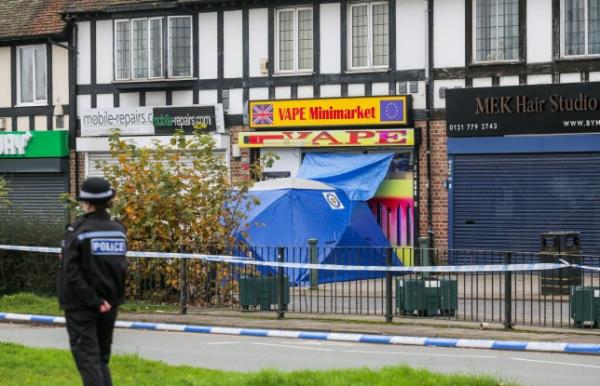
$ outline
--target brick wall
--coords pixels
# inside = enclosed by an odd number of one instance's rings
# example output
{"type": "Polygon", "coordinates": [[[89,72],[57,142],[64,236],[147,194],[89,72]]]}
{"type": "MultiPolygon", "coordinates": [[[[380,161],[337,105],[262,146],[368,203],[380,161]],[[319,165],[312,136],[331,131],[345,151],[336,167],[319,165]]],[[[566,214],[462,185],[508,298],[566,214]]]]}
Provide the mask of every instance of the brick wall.
{"type": "MultiPolygon", "coordinates": [[[[233,181],[246,180],[250,178],[250,173],[249,169],[250,163],[250,149],[240,149],[241,157],[233,157],[233,153],[232,153],[230,168],[231,177],[233,181]]],[[[238,133],[245,131],[248,131],[248,127],[242,126],[235,126],[230,128],[231,147],[238,144],[238,133]]]]}
{"type": "MultiPolygon", "coordinates": [[[[448,177],[448,160],[446,146],[446,121],[432,121],[430,126],[431,138],[431,170],[432,192],[433,236],[435,248],[443,249],[447,249],[448,245],[448,192],[444,185],[444,183],[448,177]]],[[[427,134],[424,121],[415,122],[415,126],[421,128],[421,142],[419,154],[419,176],[420,180],[419,189],[419,206],[420,224],[419,235],[425,237],[428,233],[427,192],[428,194],[427,183],[428,183],[426,154],[427,134]]]]}
{"type": "Polygon", "coordinates": [[[85,178],[85,155],[82,153],[78,153],[74,150],[71,150],[69,156],[69,191],[71,195],[75,196],[79,189],[85,178]],[[77,162],[79,165],[79,173],[78,186],[76,186],[77,182],[76,175],[76,168],[77,162]]]}

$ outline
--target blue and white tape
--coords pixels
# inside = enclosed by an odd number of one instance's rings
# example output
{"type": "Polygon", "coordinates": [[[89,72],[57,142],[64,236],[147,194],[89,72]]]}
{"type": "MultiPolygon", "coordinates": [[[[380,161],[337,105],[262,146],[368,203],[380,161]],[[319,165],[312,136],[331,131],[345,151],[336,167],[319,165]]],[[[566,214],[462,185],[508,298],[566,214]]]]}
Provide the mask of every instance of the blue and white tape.
{"type": "MultiPolygon", "coordinates": [[[[590,354],[600,355],[600,344],[589,344],[554,342],[539,342],[465,339],[437,338],[406,336],[392,336],[365,334],[321,332],[290,330],[275,330],[244,328],[220,327],[209,326],[121,321],[117,321],[115,327],[126,329],[161,331],[247,336],[260,337],[271,337],[295,339],[334,341],[380,344],[448,347],[520,351],[537,351],[563,353],[590,354]]],[[[0,312],[0,321],[12,321],[51,325],[65,325],[65,317],[7,313],[0,312]]]]}
{"type": "MultiPolygon", "coordinates": [[[[420,266],[416,267],[396,266],[389,267],[385,266],[369,266],[351,265],[298,263],[255,260],[242,256],[212,255],[188,253],[152,252],[128,251],[126,257],[145,258],[178,259],[195,259],[213,262],[259,266],[266,266],[276,268],[281,267],[285,268],[346,271],[396,272],[401,273],[421,272],[436,273],[498,272],[536,271],[543,270],[551,270],[569,267],[574,267],[586,270],[600,271],[600,268],[578,265],[572,265],[562,259],[560,263],[503,264],[472,265],[434,266],[420,266]]],[[[38,247],[7,245],[0,245],[1,250],[57,254],[61,252],[60,248],[38,247]]]]}

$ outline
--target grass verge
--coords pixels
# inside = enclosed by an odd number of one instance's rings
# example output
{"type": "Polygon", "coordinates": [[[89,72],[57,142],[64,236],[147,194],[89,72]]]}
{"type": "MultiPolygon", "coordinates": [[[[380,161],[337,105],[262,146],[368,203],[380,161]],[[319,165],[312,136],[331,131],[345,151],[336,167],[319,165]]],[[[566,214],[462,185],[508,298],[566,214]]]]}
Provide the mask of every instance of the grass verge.
{"type": "MultiPolygon", "coordinates": [[[[20,293],[18,294],[0,296],[0,311],[4,312],[34,314],[43,315],[62,316],[63,312],[59,309],[57,297],[49,297],[37,295],[29,293],[20,293]]],[[[129,312],[152,313],[176,313],[180,309],[176,306],[166,305],[150,305],[131,303],[120,306],[121,311],[129,312]]]]}
{"type": "MultiPolygon", "coordinates": [[[[110,360],[114,384],[125,386],[129,385],[160,386],[174,385],[197,386],[203,385],[228,386],[238,385],[251,386],[311,386],[316,385],[339,386],[353,385],[402,386],[414,385],[459,386],[486,386],[511,385],[491,376],[455,375],[443,375],[420,369],[413,369],[407,366],[387,367],[380,370],[359,369],[343,370],[282,372],[275,370],[265,370],[251,373],[218,371],[182,366],[170,366],[162,362],[146,360],[132,355],[116,355],[110,360]]],[[[69,352],[65,350],[29,348],[11,343],[0,343],[0,386],[30,385],[49,386],[76,385],[80,384],[79,377],[69,352]]]]}

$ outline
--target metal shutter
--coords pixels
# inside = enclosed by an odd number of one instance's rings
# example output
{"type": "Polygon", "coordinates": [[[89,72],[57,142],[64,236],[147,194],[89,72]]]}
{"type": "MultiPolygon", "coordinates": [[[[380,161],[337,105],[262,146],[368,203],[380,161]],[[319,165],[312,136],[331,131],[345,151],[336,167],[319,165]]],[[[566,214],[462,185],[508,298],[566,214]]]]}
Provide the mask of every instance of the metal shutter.
{"type": "Polygon", "coordinates": [[[466,155],[455,156],[453,164],[453,189],[452,196],[453,224],[453,249],[511,250],[516,251],[539,251],[539,234],[548,231],[580,231],[583,254],[600,254],[600,154],[557,154],[466,155]]]}
{"type": "MultiPolygon", "coordinates": [[[[86,175],[90,177],[92,176],[97,177],[103,176],[102,167],[101,168],[102,162],[106,162],[106,164],[110,166],[119,163],[116,159],[112,157],[110,153],[88,153],[86,169],[86,175]]],[[[214,155],[220,158],[226,163],[226,153],[223,149],[222,151],[214,151],[214,155]]],[[[183,158],[184,165],[191,166],[192,164],[192,158],[183,158]]]]}
{"type": "Polygon", "coordinates": [[[7,180],[9,188],[9,199],[12,203],[11,210],[19,211],[28,216],[39,216],[43,219],[51,219],[62,220],[66,219],[66,211],[63,204],[58,197],[68,191],[67,173],[8,173],[0,175],[7,180]]]}

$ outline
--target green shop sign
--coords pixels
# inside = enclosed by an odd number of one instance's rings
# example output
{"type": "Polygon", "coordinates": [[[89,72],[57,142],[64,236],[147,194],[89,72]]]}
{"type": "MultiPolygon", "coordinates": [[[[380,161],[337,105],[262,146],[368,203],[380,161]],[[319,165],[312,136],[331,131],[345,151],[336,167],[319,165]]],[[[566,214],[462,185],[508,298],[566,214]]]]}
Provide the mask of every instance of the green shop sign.
{"type": "Polygon", "coordinates": [[[10,132],[0,133],[0,158],[55,158],[64,157],[69,154],[68,145],[68,131],[55,131],[10,132]]]}

